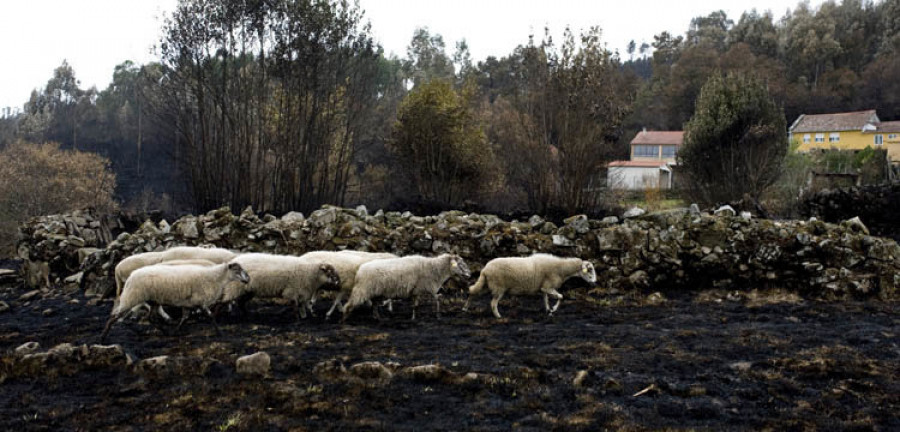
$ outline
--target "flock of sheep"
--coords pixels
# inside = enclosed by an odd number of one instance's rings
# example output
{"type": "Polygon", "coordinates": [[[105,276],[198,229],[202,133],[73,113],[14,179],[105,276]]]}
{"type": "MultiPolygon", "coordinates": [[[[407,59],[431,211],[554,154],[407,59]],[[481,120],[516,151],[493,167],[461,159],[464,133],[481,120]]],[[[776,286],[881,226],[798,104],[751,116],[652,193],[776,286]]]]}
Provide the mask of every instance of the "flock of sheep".
{"type": "MultiPolygon", "coordinates": [[[[436,314],[440,313],[439,290],[448,279],[455,275],[468,279],[472,274],[463,259],[453,254],[444,254],[436,257],[412,256],[399,257],[393,254],[356,251],[314,251],[298,257],[259,253],[238,254],[225,249],[198,247],[175,247],[164,251],[136,254],[121,261],[115,269],[117,299],[101,336],[104,341],[113,324],[135,310],[152,304],[164,319],[171,321],[163,306],[182,308],[180,326],[192,310],[199,309],[206,313],[215,325],[213,306],[234,303],[243,309],[250,298],[279,298],[292,301],[299,319],[311,311],[320,290],[336,290],[334,301],[326,316],[327,320],[340,305],[343,322],[355,308],[379,298],[386,299],[389,305],[392,299],[413,298],[412,319],[420,296],[430,295],[434,298],[436,314]]],[[[579,277],[591,283],[596,282],[596,274],[592,263],[578,258],[562,258],[544,253],[522,258],[497,258],[487,263],[475,284],[469,288],[469,297],[463,310],[467,310],[472,297],[489,289],[492,295],[491,308],[495,317],[500,318],[498,303],[504,295],[543,295],[545,308],[551,315],[559,306],[562,296],[557,290],[566,279],[579,277]],[[548,301],[551,296],[557,300],[552,309],[548,301]]]]}

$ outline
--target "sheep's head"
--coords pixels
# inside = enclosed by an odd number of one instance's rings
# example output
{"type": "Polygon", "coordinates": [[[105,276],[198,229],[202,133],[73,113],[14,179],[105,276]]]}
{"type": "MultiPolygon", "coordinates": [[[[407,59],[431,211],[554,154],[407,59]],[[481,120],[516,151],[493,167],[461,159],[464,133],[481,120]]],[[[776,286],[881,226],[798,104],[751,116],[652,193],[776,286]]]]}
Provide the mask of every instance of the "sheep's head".
{"type": "Polygon", "coordinates": [[[244,284],[250,283],[250,277],[248,273],[244,270],[240,264],[232,262],[234,263],[228,263],[227,267],[231,280],[239,281],[244,284]]]}
{"type": "Polygon", "coordinates": [[[319,265],[320,281],[325,284],[333,286],[340,286],[341,280],[335,268],[329,264],[323,263],[319,265]]]}
{"type": "Polygon", "coordinates": [[[592,284],[596,283],[596,274],[595,269],[592,263],[586,260],[582,261],[581,268],[579,272],[580,277],[586,281],[592,284]]]}
{"type": "Polygon", "coordinates": [[[461,276],[467,279],[471,277],[471,272],[469,268],[463,259],[457,255],[451,255],[450,259],[450,263],[451,269],[453,273],[461,276]]]}

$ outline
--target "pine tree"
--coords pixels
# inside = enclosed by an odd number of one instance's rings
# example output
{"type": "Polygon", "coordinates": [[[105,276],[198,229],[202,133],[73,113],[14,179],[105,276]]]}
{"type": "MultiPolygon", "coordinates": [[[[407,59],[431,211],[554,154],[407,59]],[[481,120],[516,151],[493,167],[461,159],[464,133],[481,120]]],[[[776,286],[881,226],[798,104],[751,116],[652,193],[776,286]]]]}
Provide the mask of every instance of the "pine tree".
{"type": "Polygon", "coordinates": [[[758,201],[765,190],[775,182],[780,173],[783,161],[788,149],[786,122],[782,108],[771,99],[765,84],[755,77],[735,74],[723,75],[717,72],[704,85],[697,101],[694,115],[685,125],[684,144],[678,154],[678,168],[685,179],[686,192],[691,199],[701,204],[714,204],[742,199],[746,196],[758,201]]]}

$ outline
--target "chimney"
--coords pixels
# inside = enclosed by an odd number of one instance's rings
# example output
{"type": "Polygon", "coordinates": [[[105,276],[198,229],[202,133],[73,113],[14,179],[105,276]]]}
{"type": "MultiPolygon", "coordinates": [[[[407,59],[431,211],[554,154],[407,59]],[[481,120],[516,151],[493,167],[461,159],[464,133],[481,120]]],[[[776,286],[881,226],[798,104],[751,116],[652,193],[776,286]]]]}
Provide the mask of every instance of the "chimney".
{"type": "Polygon", "coordinates": [[[646,133],[647,132],[646,127],[643,127],[642,130],[643,133],[646,133]]]}

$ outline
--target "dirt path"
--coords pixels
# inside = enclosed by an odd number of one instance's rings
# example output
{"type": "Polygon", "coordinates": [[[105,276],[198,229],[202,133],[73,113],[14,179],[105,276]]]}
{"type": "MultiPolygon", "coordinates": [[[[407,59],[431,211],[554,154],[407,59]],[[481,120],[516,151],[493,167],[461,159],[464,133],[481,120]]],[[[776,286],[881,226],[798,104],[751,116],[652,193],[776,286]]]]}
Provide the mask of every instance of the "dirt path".
{"type": "MultiPolygon", "coordinates": [[[[378,323],[362,310],[346,325],[322,322],[321,318],[296,324],[288,306],[256,304],[247,320],[225,319],[218,337],[207,321],[194,320],[181,337],[167,336],[145,324],[130,322],[115,326],[110,338],[138,359],[162,355],[195,356],[218,360],[201,373],[148,378],[125,368],[87,372],[61,378],[11,379],[0,385],[0,430],[102,430],[106,429],[291,430],[367,429],[374,430],[568,430],[689,428],[715,430],[873,429],[900,430],[900,314],[895,303],[872,302],[773,304],[751,307],[741,302],[699,303],[686,297],[647,307],[631,303],[603,307],[586,294],[570,292],[554,318],[543,316],[539,298],[500,303],[507,318],[499,322],[490,317],[485,297],[468,313],[461,312],[462,298],[446,298],[444,317],[436,321],[429,302],[420,308],[421,320],[409,322],[409,302],[399,305],[393,315],[378,323]],[[363,361],[396,362],[405,367],[438,362],[453,376],[424,381],[395,374],[392,380],[350,379],[320,374],[324,364],[352,365],[363,361]],[[244,378],[234,372],[234,359],[262,349],[272,356],[272,371],[266,379],[244,378]],[[572,383],[579,371],[586,371],[579,386],[572,383]],[[473,381],[461,379],[470,371],[479,375],[473,381]]],[[[6,355],[23,342],[38,341],[45,349],[62,342],[94,344],[112,305],[86,306],[83,296],[73,305],[65,295],[21,307],[9,291],[0,297],[14,307],[0,316],[0,351],[6,355]]],[[[323,301],[316,306],[321,317],[328,306],[323,301]]]]}

